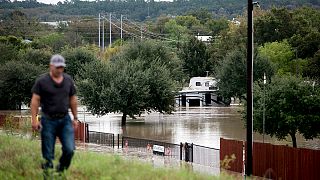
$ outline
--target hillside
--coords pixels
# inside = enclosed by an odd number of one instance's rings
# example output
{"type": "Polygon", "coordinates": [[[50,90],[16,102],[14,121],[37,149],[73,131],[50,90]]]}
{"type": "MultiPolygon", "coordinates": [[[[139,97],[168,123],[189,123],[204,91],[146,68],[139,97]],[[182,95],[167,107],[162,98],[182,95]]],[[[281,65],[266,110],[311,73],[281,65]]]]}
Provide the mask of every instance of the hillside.
{"type": "MultiPolygon", "coordinates": [[[[11,2],[7,0],[0,0],[0,18],[5,18],[11,11],[19,9],[21,11],[30,16],[35,16],[44,21],[60,20],[67,19],[71,17],[88,16],[96,16],[100,12],[111,12],[117,14],[123,14],[130,18],[138,21],[142,21],[148,18],[153,19],[162,15],[170,15],[172,16],[181,15],[196,11],[200,14],[199,9],[205,9],[212,13],[212,17],[224,17],[231,18],[243,13],[247,5],[247,0],[226,0],[222,1],[218,0],[175,0],[172,2],[165,2],[167,1],[157,2],[150,0],[149,2],[142,0],[118,0],[94,1],[94,2],[75,0],[59,2],[57,5],[49,5],[40,3],[35,0],[19,2],[20,1],[11,2]]],[[[320,7],[320,1],[316,0],[271,0],[260,2],[261,9],[267,9],[271,7],[286,7],[290,9],[302,6],[312,6],[318,8],[320,7]]]]}

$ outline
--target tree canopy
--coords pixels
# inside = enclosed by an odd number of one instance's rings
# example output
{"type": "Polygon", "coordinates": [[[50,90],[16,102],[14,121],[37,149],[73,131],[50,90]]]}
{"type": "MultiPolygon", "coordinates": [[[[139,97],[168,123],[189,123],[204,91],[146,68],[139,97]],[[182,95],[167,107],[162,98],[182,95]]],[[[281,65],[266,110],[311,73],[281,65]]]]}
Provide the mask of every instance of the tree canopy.
{"type": "MultiPolygon", "coordinates": [[[[216,78],[219,79],[218,86],[219,86],[219,90],[222,96],[226,98],[230,98],[233,97],[241,99],[246,99],[246,82],[247,78],[246,63],[246,57],[244,51],[245,50],[237,49],[230,52],[225,58],[216,68],[216,78]]],[[[269,60],[260,56],[257,53],[254,57],[253,81],[256,81],[263,78],[264,73],[269,77],[273,76],[274,70],[272,65],[269,60]]]]}
{"type": "Polygon", "coordinates": [[[206,71],[210,72],[211,75],[212,73],[212,67],[213,67],[210,63],[206,45],[202,42],[194,37],[191,37],[187,42],[183,44],[179,52],[179,57],[184,61],[183,66],[184,72],[190,76],[188,77],[195,77],[206,76],[206,71]]]}
{"type": "Polygon", "coordinates": [[[158,111],[162,113],[171,113],[174,106],[174,99],[176,83],[175,78],[176,72],[169,69],[175,69],[173,56],[162,46],[148,42],[141,42],[134,44],[130,44],[117,55],[112,58],[110,62],[105,62],[95,61],[89,64],[85,67],[81,77],[78,82],[79,90],[82,101],[93,114],[102,115],[113,112],[119,112],[123,113],[122,120],[122,125],[126,125],[126,115],[133,117],[145,111],[158,111]]]}
{"type": "MultiPolygon", "coordinates": [[[[162,14],[175,16],[179,15],[190,14],[199,18],[202,22],[206,21],[209,16],[230,17],[234,17],[242,13],[244,8],[246,7],[246,1],[242,0],[227,0],[223,1],[209,0],[178,0],[170,1],[138,0],[94,1],[66,0],[57,3],[57,5],[48,5],[34,1],[12,1],[14,2],[6,1],[0,3],[0,9],[5,9],[7,13],[11,9],[17,9],[21,8],[25,9],[29,9],[28,13],[36,14],[39,18],[48,20],[58,18],[64,18],[67,16],[87,16],[92,15],[96,16],[98,12],[111,12],[119,14],[125,14],[136,20],[142,21],[148,18],[154,18],[159,16],[162,14]],[[49,13],[43,13],[45,12],[51,12],[49,13]]],[[[268,8],[275,6],[285,6],[289,8],[302,6],[307,4],[310,6],[319,6],[320,2],[313,0],[297,0],[287,1],[271,0],[269,1],[260,2],[261,7],[268,8]]]]}
{"type": "Polygon", "coordinates": [[[308,81],[292,76],[283,76],[281,77],[277,76],[268,81],[265,87],[262,81],[254,83],[254,130],[263,133],[263,109],[265,105],[265,133],[278,138],[279,139],[284,139],[289,135],[291,136],[293,147],[297,147],[296,136],[296,132],[302,134],[305,139],[312,139],[320,136],[320,88],[312,81],[308,81]],[[264,102],[265,97],[265,103],[264,102]]]}
{"type": "Polygon", "coordinates": [[[95,61],[96,61],[96,59],[92,53],[86,50],[80,49],[81,48],[71,49],[73,48],[65,50],[61,53],[65,59],[67,67],[66,65],[65,71],[74,78],[78,77],[76,76],[78,75],[82,76],[82,71],[85,64],[88,63],[95,61]]]}
{"type": "Polygon", "coordinates": [[[1,73],[0,80],[0,110],[16,110],[21,109],[22,104],[29,105],[31,98],[31,89],[36,79],[40,74],[45,73],[41,66],[37,66],[28,62],[20,61],[10,61],[0,66],[0,75],[1,73]]]}

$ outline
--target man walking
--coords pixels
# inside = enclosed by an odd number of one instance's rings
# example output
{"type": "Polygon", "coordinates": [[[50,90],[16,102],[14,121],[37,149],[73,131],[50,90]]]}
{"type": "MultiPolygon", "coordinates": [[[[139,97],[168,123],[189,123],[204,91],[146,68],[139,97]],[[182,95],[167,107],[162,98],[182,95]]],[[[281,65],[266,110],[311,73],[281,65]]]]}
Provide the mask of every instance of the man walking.
{"type": "Polygon", "coordinates": [[[41,139],[42,155],[45,161],[42,165],[42,167],[46,173],[49,168],[53,168],[54,151],[55,147],[56,137],[59,138],[62,145],[62,156],[60,157],[59,164],[56,168],[57,172],[62,172],[69,167],[73,156],[75,147],[74,136],[74,130],[77,126],[77,101],[75,85],[72,79],[68,74],[64,73],[65,63],[65,59],[60,55],[53,55],[50,60],[50,72],[42,75],[37,79],[32,89],[31,111],[32,117],[32,126],[33,130],[41,130],[41,139]],[[41,122],[37,121],[38,108],[41,104],[41,122]],[[70,107],[74,118],[73,122],[68,113],[69,106],[70,107]]]}

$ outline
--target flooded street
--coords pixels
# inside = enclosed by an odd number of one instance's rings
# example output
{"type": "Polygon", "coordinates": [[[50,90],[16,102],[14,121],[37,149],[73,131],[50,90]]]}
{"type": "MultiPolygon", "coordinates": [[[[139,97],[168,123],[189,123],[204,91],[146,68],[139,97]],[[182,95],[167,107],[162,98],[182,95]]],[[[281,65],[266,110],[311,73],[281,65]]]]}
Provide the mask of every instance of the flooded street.
{"type": "MultiPolygon", "coordinates": [[[[110,114],[105,116],[99,117],[94,116],[88,113],[80,113],[79,116],[80,120],[85,120],[89,125],[90,131],[95,131],[119,134],[123,134],[127,136],[141,138],[163,141],[177,144],[181,142],[186,142],[216,148],[220,148],[220,138],[225,138],[241,140],[245,140],[246,136],[246,132],[241,119],[241,107],[216,107],[178,108],[170,115],[165,115],[157,113],[145,114],[132,121],[131,117],[127,119],[127,124],[125,128],[121,128],[121,118],[122,114],[110,114]]],[[[298,147],[302,147],[316,149],[320,149],[320,139],[305,141],[301,135],[297,135],[297,139],[298,147]]],[[[271,138],[270,136],[265,136],[265,141],[274,144],[279,144],[292,146],[291,139],[289,138],[285,141],[279,141],[275,138],[271,138]]],[[[254,140],[257,141],[262,142],[263,136],[257,133],[254,133],[254,140]]]]}

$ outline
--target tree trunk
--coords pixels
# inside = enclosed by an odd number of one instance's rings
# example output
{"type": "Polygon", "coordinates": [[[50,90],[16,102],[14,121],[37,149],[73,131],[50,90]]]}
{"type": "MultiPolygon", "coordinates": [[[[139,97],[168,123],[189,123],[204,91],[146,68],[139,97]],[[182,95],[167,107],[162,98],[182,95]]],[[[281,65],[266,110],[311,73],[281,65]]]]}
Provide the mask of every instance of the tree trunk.
{"type": "Polygon", "coordinates": [[[126,115],[127,117],[126,113],[123,113],[121,124],[123,126],[127,125],[126,124],[126,115]]]}
{"type": "Polygon", "coordinates": [[[292,139],[293,147],[296,148],[297,148],[297,145],[295,133],[290,133],[290,135],[292,139]]]}

